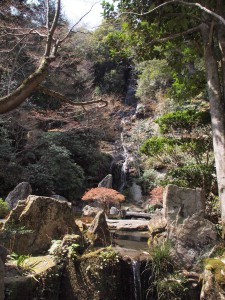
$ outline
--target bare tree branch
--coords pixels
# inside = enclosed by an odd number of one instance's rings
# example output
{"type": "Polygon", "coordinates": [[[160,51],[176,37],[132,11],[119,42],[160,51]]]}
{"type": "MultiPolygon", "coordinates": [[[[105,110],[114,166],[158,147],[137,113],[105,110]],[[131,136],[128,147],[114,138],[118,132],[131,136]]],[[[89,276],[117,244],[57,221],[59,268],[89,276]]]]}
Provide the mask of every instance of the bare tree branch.
{"type": "Polygon", "coordinates": [[[123,12],[118,16],[125,14],[130,14],[134,15],[141,16],[147,15],[165,6],[170,4],[177,3],[183,4],[189,6],[193,6],[197,7],[206,12],[206,13],[211,15],[217,19],[224,25],[225,25],[225,19],[220,15],[212,11],[206,7],[200,4],[201,3],[188,2],[180,0],[171,0],[166,2],[165,2],[148,11],[144,13],[125,12],[123,12]]]}
{"type": "Polygon", "coordinates": [[[45,54],[45,57],[49,57],[50,56],[53,39],[53,36],[57,26],[59,18],[61,6],[61,0],[57,0],[56,5],[55,13],[51,28],[49,29],[48,36],[46,44],[45,54]]]}
{"type": "Polygon", "coordinates": [[[85,110],[84,106],[88,106],[99,103],[102,103],[102,105],[98,107],[100,108],[105,107],[109,104],[108,103],[107,101],[100,98],[101,99],[96,99],[91,101],[81,102],[75,102],[69,99],[65,96],[55,91],[49,89],[42,86],[38,86],[37,89],[39,91],[40,91],[45,94],[53,97],[63,101],[64,102],[69,104],[73,106],[81,106],[85,110]]]}
{"type": "Polygon", "coordinates": [[[64,37],[60,40],[60,44],[66,40],[73,31],[73,30],[86,16],[91,12],[93,8],[98,2],[95,2],[87,12],[73,25],[64,37]]]}
{"type": "Polygon", "coordinates": [[[24,34],[24,35],[14,46],[14,47],[8,50],[1,50],[0,53],[9,53],[16,49],[17,46],[21,44],[22,40],[23,42],[33,30],[32,30],[26,34],[24,34]]]}

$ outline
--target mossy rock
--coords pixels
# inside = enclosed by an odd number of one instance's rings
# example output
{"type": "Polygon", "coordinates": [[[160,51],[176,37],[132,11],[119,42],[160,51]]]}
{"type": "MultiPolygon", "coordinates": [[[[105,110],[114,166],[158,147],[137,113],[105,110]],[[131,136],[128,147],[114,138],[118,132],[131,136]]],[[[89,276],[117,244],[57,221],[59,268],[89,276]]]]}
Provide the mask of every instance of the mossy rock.
{"type": "Polygon", "coordinates": [[[204,263],[205,265],[205,270],[211,271],[215,278],[215,280],[220,286],[225,287],[225,257],[221,257],[223,258],[209,258],[205,259],[204,263]]]}
{"type": "MultiPolygon", "coordinates": [[[[9,271],[6,275],[5,280],[5,300],[32,300],[39,299],[46,300],[44,299],[58,300],[59,294],[60,285],[61,277],[59,268],[54,262],[52,258],[48,256],[41,256],[37,257],[31,257],[26,260],[26,269],[30,271],[24,273],[27,275],[23,275],[22,268],[18,268],[19,271],[17,275],[9,271]]],[[[12,263],[11,267],[14,265],[12,263]]]]}
{"type": "Polygon", "coordinates": [[[99,300],[103,299],[108,300],[122,300],[121,295],[122,295],[121,288],[122,290],[121,277],[121,260],[116,251],[109,247],[99,249],[81,256],[74,261],[69,258],[66,268],[63,279],[61,292],[63,296],[63,298],[68,300],[77,299],[87,300],[92,299],[99,300]]]}

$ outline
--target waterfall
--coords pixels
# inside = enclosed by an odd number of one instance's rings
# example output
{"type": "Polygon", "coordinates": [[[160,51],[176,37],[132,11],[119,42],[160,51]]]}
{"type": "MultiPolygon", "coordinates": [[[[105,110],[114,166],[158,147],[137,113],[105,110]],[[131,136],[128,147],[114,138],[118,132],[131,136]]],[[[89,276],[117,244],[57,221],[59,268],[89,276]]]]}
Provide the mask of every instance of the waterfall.
{"type": "Polygon", "coordinates": [[[141,282],[140,265],[141,265],[139,260],[132,260],[132,269],[133,273],[134,289],[134,299],[137,300],[142,300],[142,295],[141,282]]]}
{"type": "Polygon", "coordinates": [[[129,156],[128,151],[125,145],[124,140],[124,135],[122,131],[121,136],[121,142],[123,151],[123,155],[124,161],[121,168],[121,184],[119,188],[119,191],[122,192],[126,183],[126,180],[127,174],[129,170],[129,156]]]}

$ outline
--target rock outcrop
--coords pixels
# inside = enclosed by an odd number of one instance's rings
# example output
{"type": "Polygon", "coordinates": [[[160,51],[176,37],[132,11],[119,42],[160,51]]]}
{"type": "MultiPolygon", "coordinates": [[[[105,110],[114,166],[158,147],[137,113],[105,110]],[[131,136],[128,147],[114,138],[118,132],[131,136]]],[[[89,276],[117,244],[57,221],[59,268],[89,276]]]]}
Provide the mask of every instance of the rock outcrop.
{"type": "Polygon", "coordinates": [[[137,203],[143,202],[142,201],[143,198],[141,186],[137,184],[134,182],[133,182],[131,187],[129,189],[129,196],[132,202],[137,203]]]}
{"type": "Polygon", "coordinates": [[[9,193],[5,200],[8,204],[10,209],[11,209],[15,208],[19,200],[24,200],[32,193],[32,189],[29,183],[27,182],[21,182],[9,193]]]}
{"type": "Polygon", "coordinates": [[[181,268],[190,269],[198,271],[199,264],[203,258],[208,256],[215,246],[221,243],[216,232],[215,225],[208,220],[204,218],[204,198],[201,189],[180,188],[180,187],[173,185],[168,185],[164,191],[163,200],[163,208],[162,213],[158,212],[149,222],[150,238],[150,244],[160,243],[167,239],[171,242],[171,254],[176,265],[181,268]]]}
{"type": "Polygon", "coordinates": [[[224,289],[225,283],[225,259],[223,258],[209,258],[204,261],[205,266],[204,267],[204,271],[202,276],[203,282],[202,290],[201,291],[200,300],[224,300],[225,298],[225,287],[224,289]]]}
{"type": "Polygon", "coordinates": [[[203,211],[205,207],[205,201],[204,196],[200,188],[193,189],[187,188],[182,188],[175,185],[169,185],[164,189],[163,202],[163,206],[165,215],[165,219],[166,219],[168,223],[176,222],[180,219],[184,219],[191,216],[197,212],[203,211]]]}
{"type": "Polygon", "coordinates": [[[95,246],[106,246],[111,244],[111,237],[109,229],[106,221],[105,214],[103,211],[100,211],[96,216],[89,228],[86,234],[88,238],[92,243],[95,246]]]}
{"type": "Polygon", "coordinates": [[[113,178],[111,174],[109,174],[104,178],[103,179],[98,185],[98,187],[112,188],[113,178]]]}
{"type": "Polygon", "coordinates": [[[100,212],[98,211],[102,211],[102,209],[98,207],[94,207],[89,205],[86,205],[82,210],[82,212],[83,216],[87,216],[94,217],[100,212]]]}
{"type": "Polygon", "coordinates": [[[205,256],[206,258],[212,250],[219,242],[216,230],[215,229],[215,225],[208,220],[204,218],[204,214],[200,212],[192,215],[192,216],[185,219],[181,223],[177,224],[170,224],[168,227],[168,237],[171,242],[172,246],[172,255],[178,266],[183,267],[190,270],[190,269],[194,270],[205,256]]]}
{"type": "Polygon", "coordinates": [[[40,253],[48,249],[53,239],[61,239],[65,234],[72,233],[80,234],[78,226],[76,225],[70,204],[66,202],[47,197],[37,196],[30,195],[26,201],[19,201],[17,207],[11,211],[9,217],[4,226],[3,235],[6,245],[13,242],[13,250],[19,254],[31,254],[40,253]]]}

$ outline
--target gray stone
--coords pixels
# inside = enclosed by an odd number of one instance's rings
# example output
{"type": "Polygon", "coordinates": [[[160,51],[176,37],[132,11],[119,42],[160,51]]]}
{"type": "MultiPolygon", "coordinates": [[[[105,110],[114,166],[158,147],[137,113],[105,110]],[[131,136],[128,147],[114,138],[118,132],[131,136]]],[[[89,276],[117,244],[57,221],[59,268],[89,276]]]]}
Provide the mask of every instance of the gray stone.
{"type": "Polygon", "coordinates": [[[89,205],[86,205],[82,210],[82,212],[83,216],[87,216],[94,217],[98,214],[99,211],[102,211],[102,209],[98,207],[94,207],[89,205]]]}
{"type": "Polygon", "coordinates": [[[111,174],[108,174],[98,185],[98,187],[112,188],[112,184],[113,178],[111,174]]]}
{"type": "Polygon", "coordinates": [[[64,201],[68,202],[68,200],[64,197],[60,195],[55,194],[50,196],[52,197],[50,198],[58,199],[56,200],[64,201]]]}
{"type": "Polygon", "coordinates": [[[32,193],[32,189],[29,183],[27,182],[21,182],[9,193],[5,200],[8,204],[11,210],[14,206],[15,208],[19,200],[24,200],[32,193]]]}
{"type": "Polygon", "coordinates": [[[198,263],[205,257],[207,257],[215,246],[221,242],[218,239],[216,230],[215,229],[215,225],[208,220],[204,219],[203,213],[197,213],[185,219],[180,223],[175,223],[168,225],[168,239],[171,241],[172,249],[171,253],[178,266],[193,270],[198,267],[198,263]]]}
{"type": "Polygon", "coordinates": [[[148,229],[149,220],[132,220],[126,219],[128,220],[107,219],[107,223],[111,231],[112,230],[137,231],[147,231],[148,229]]]}
{"type": "Polygon", "coordinates": [[[106,220],[105,213],[102,211],[100,211],[96,216],[89,228],[86,235],[87,235],[88,239],[91,241],[94,246],[107,246],[111,244],[111,237],[110,233],[106,220]]]}
{"type": "MultiPolygon", "coordinates": [[[[12,250],[19,254],[33,254],[40,253],[47,250],[50,246],[53,239],[61,239],[65,234],[72,233],[80,234],[80,231],[75,222],[72,210],[69,204],[66,202],[47,197],[37,196],[30,195],[25,202],[19,203],[17,207],[12,210],[3,228],[3,236],[6,230],[10,231],[15,237],[12,250]]],[[[10,242],[10,240],[5,239],[6,248],[10,242]]]]}
{"type": "Polygon", "coordinates": [[[131,200],[132,201],[136,203],[140,203],[143,199],[141,186],[136,184],[134,181],[132,185],[129,189],[129,196],[131,200]]]}
{"type": "Polygon", "coordinates": [[[110,210],[109,214],[112,215],[119,215],[120,211],[120,210],[113,206],[110,208],[110,210]]]}
{"type": "Polygon", "coordinates": [[[164,215],[168,223],[176,222],[180,219],[184,219],[191,216],[197,212],[204,211],[205,205],[205,200],[201,189],[197,188],[196,189],[184,188],[179,187],[175,185],[169,185],[164,189],[163,202],[163,206],[165,215],[164,215]]]}

